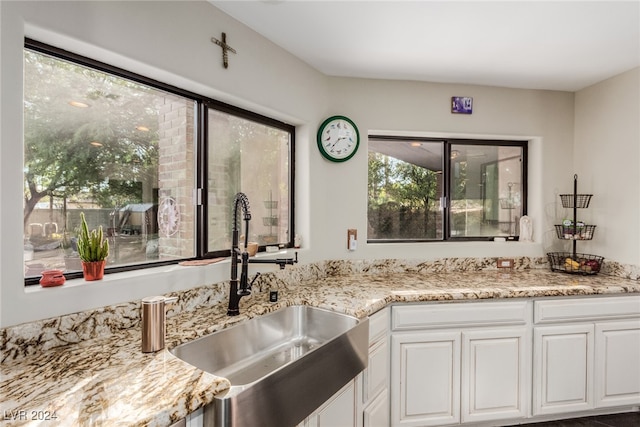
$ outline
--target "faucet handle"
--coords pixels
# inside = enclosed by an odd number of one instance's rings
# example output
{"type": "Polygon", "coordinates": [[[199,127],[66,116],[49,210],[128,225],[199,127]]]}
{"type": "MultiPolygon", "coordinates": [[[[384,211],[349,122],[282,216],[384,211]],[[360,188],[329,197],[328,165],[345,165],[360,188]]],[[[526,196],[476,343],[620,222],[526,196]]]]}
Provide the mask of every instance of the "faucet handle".
{"type": "Polygon", "coordinates": [[[249,285],[249,288],[251,288],[254,283],[258,277],[259,277],[261,273],[259,272],[257,272],[251,281],[249,285]]]}
{"type": "Polygon", "coordinates": [[[251,289],[253,284],[260,275],[260,272],[257,272],[250,282],[246,288],[247,289],[240,288],[237,293],[238,296],[247,296],[251,295],[252,291],[251,289]]]}

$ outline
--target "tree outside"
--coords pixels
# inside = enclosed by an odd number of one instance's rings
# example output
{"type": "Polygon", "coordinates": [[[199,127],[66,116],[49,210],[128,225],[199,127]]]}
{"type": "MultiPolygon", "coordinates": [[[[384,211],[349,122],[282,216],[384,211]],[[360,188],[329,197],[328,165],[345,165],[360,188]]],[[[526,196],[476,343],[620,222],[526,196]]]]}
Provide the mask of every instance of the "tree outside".
{"type": "Polygon", "coordinates": [[[434,171],[375,152],[370,152],[368,158],[368,203],[369,239],[442,239],[442,214],[439,208],[439,202],[441,187],[441,174],[434,171]]]}
{"type": "MultiPolygon", "coordinates": [[[[95,212],[87,215],[91,227],[101,225],[111,234],[120,231],[123,226],[121,210],[127,206],[157,205],[159,123],[163,120],[158,113],[168,94],[135,82],[31,50],[24,49],[24,187],[23,222],[25,229],[25,258],[40,259],[31,273],[37,274],[38,268],[62,268],[60,249],[72,250],[79,211],[95,212]]],[[[137,245],[138,257],[127,251],[119,251],[117,246],[111,261],[119,253],[128,255],[127,263],[146,259],[146,247],[137,245]]],[[[156,221],[152,211],[144,214],[142,221],[156,221]]],[[[154,236],[145,236],[146,241],[154,236]]]]}

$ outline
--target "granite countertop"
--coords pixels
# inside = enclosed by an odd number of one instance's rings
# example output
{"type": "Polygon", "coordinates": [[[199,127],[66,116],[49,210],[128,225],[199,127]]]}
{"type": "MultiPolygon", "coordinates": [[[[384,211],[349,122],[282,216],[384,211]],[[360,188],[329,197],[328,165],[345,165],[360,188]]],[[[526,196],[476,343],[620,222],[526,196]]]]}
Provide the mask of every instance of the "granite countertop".
{"type": "MultiPolygon", "coordinates": [[[[162,426],[169,425],[210,402],[214,395],[230,387],[227,380],[201,371],[177,359],[166,349],[154,354],[141,353],[141,331],[139,325],[107,335],[38,352],[27,357],[4,360],[0,367],[2,400],[0,407],[5,425],[33,425],[43,422],[36,420],[53,415],[57,417],[44,425],[139,425],[162,426]]],[[[585,276],[553,273],[542,269],[508,271],[477,271],[430,273],[418,272],[360,272],[308,279],[297,283],[278,283],[279,299],[277,303],[268,303],[268,290],[276,285],[266,283],[250,297],[241,300],[241,316],[226,317],[226,302],[221,300],[176,314],[167,320],[167,349],[180,344],[250,318],[290,305],[305,304],[346,313],[361,318],[371,314],[392,303],[561,296],[640,293],[640,281],[604,275],[585,276]]]]}

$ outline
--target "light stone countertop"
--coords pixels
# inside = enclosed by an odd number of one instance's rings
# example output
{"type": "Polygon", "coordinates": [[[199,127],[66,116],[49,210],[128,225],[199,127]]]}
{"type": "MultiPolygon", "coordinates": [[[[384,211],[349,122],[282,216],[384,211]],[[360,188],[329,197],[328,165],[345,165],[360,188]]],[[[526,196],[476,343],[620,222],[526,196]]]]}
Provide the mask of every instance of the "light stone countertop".
{"type": "MultiPolygon", "coordinates": [[[[230,387],[227,380],[201,371],[175,358],[166,349],[154,354],[141,353],[141,331],[138,325],[95,338],[13,358],[3,357],[0,382],[2,425],[36,425],[167,426],[212,401],[214,395],[230,387]],[[31,420],[53,414],[58,418],[47,422],[31,420]]],[[[307,279],[299,282],[276,280],[263,282],[251,297],[241,299],[241,316],[226,317],[226,297],[174,315],[167,320],[167,349],[250,318],[290,305],[305,304],[349,314],[361,318],[369,315],[393,303],[511,298],[525,298],[640,293],[640,281],[605,275],[584,276],[555,273],[540,268],[507,272],[497,271],[426,272],[417,270],[400,272],[370,269],[307,279]],[[268,303],[268,289],[279,290],[279,302],[268,303]]],[[[3,350],[15,353],[20,341],[4,330],[2,339],[13,342],[12,347],[3,344],[3,350]]]]}

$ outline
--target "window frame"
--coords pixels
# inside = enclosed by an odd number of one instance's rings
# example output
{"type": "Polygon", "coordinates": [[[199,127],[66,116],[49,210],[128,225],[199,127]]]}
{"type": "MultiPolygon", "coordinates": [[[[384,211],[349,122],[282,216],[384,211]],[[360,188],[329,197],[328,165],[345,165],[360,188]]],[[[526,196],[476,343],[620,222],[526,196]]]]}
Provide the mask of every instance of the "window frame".
{"type": "MultiPolygon", "coordinates": [[[[111,274],[177,264],[182,261],[230,256],[231,250],[207,252],[207,158],[208,152],[207,109],[213,109],[285,131],[289,133],[289,166],[288,170],[289,200],[289,220],[288,241],[284,244],[287,249],[293,247],[295,231],[295,126],[285,122],[204,96],[142,75],[29,38],[25,38],[23,48],[119,77],[192,100],[195,104],[194,109],[194,150],[195,183],[193,188],[195,201],[195,235],[194,248],[195,256],[185,258],[109,267],[105,268],[105,274],[111,274]]],[[[72,279],[84,277],[82,271],[64,272],[65,279],[72,279]]],[[[39,285],[39,277],[24,277],[25,286],[39,285]]],[[[264,246],[259,250],[265,250],[264,246]]]]}
{"type": "MultiPolygon", "coordinates": [[[[393,142],[398,141],[443,142],[442,160],[443,190],[442,198],[444,199],[443,216],[443,239],[427,239],[423,238],[409,239],[371,239],[367,236],[367,243],[374,244],[397,243],[428,243],[478,241],[493,241],[495,236],[468,236],[460,237],[451,235],[451,152],[451,145],[486,146],[506,146],[522,148],[522,216],[527,215],[528,183],[528,140],[500,139],[433,137],[385,135],[369,134],[368,139],[393,142]]],[[[508,241],[519,241],[519,235],[506,237],[508,241]]]]}
{"type": "MultiPolygon", "coordinates": [[[[208,128],[208,110],[211,109],[288,132],[290,136],[288,153],[290,161],[289,172],[289,223],[288,240],[285,244],[286,249],[294,247],[295,222],[295,126],[286,123],[278,120],[211,99],[205,99],[201,104],[199,109],[201,113],[198,119],[201,123],[198,135],[198,187],[200,195],[199,203],[202,210],[198,222],[198,252],[203,259],[221,257],[226,257],[232,255],[230,250],[207,251],[208,226],[207,221],[208,192],[206,185],[209,173],[208,164],[209,147],[207,142],[208,128]]],[[[266,245],[260,245],[258,251],[266,251],[266,245]]]]}

